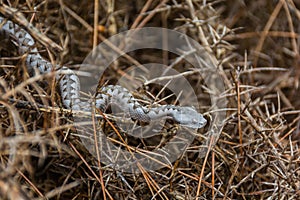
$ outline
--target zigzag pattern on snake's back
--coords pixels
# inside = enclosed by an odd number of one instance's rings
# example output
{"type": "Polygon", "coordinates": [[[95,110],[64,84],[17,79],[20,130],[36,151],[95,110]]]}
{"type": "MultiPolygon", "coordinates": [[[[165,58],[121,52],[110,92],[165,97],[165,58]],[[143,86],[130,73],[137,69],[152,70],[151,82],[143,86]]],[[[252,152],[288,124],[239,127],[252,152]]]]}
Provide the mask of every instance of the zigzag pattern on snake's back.
{"type": "MultiPolygon", "coordinates": [[[[40,73],[47,73],[58,68],[56,72],[63,104],[67,109],[76,110],[81,110],[90,111],[91,109],[89,102],[82,102],[80,99],[80,83],[78,77],[74,71],[65,66],[59,68],[59,66],[54,66],[42,57],[35,46],[35,42],[32,36],[26,31],[11,21],[7,20],[0,16],[0,30],[1,34],[8,38],[11,38],[13,42],[18,48],[20,54],[27,54],[26,59],[26,64],[29,71],[33,72],[33,69],[38,69],[40,73]]],[[[117,105],[127,113],[129,113],[130,117],[139,121],[148,122],[167,117],[184,126],[192,128],[200,128],[206,125],[206,119],[192,107],[185,107],[170,105],[162,105],[157,107],[149,108],[140,104],[127,89],[117,85],[110,85],[102,87],[101,91],[96,95],[95,104],[97,108],[104,112],[109,104],[113,103],[117,105]]]]}

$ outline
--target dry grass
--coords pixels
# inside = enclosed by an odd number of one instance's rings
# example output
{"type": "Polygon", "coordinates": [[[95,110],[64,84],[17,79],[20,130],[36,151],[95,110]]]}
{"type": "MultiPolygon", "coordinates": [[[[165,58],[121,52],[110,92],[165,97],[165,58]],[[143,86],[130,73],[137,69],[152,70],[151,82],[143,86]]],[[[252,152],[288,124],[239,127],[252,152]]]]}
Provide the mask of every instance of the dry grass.
{"type": "MultiPolygon", "coordinates": [[[[46,1],[10,1],[10,6],[22,12],[31,23],[47,37],[63,48],[63,51],[55,51],[56,45],[48,46],[39,39],[38,47],[49,60],[76,68],[76,64],[80,64],[93,47],[103,40],[123,30],[151,26],[168,28],[185,33],[200,43],[216,58],[225,83],[226,92],[222,94],[228,101],[227,119],[217,142],[208,153],[200,155],[199,151],[201,144],[205,143],[202,137],[197,137],[184,154],[171,166],[163,168],[155,172],[144,171],[137,175],[118,172],[98,162],[83,146],[71,122],[70,113],[61,110],[60,97],[52,75],[29,76],[24,65],[24,57],[17,54],[17,47],[4,40],[1,47],[0,108],[0,193],[1,199],[299,199],[300,195],[299,141],[300,137],[299,100],[299,78],[300,74],[299,37],[300,4],[296,0],[264,1],[241,1],[237,0],[219,1],[175,1],[159,1],[153,0],[143,1],[100,1],[96,3],[81,1],[44,0],[46,1]]],[[[162,51],[149,50],[123,57],[106,72],[101,84],[106,82],[115,83],[133,63],[146,61],[159,62],[169,64],[174,62],[173,57],[162,51]]],[[[201,94],[206,91],[200,85],[204,83],[197,72],[186,76],[199,94],[202,112],[209,110],[209,96],[201,94]]],[[[174,67],[183,72],[189,68],[180,63],[174,67]]],[[[148,90],[156,95],[160,88],[154,88],[148,90]]],[[[167,91],[162,97],[168,96],[167,91]]],[[[169,103],[175,100],[171,98],[169,103]]]]}

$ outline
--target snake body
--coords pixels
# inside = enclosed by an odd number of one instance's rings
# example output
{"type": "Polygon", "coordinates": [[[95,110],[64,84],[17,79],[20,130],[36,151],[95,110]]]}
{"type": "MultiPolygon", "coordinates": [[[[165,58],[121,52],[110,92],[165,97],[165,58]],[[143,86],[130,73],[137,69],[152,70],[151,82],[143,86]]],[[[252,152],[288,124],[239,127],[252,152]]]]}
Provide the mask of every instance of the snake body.
{"type": "MultiPolygon", "coordinates": [[[[41,74],[48,73],[56,69],[56,79],[58,80],[63,106],[68,109],[75,110],[81,110],[90,111],[91,107],[89,103],[80,100],[80,82],[78,77],[74,71],[65,66],[53,66],[52,63],[42,57],[35,46],[35,41],[31,35],[25,30],[11,21],[0,16],[0,33],[6,38],[10,38],[18,48],[20,54],[26,54],[26,58],[25,62],[29,72],[35,73],[33,71],[37,69],[41,74]]],[[[157,120],[163,118],[172,118],[175,122],[187,127],[194,128],[202,128],[206,123],[206,119],[192,107],[186,107],[170,105],[162,105],[149,108],[140,104],[127,89],[117,85],[109,85],[103,87],[95,97],[95,104],[97,108],[104,112],[109,104],[113,103],[119,106],[124,112],[129,113],[130,117],[133,119],[144,122],[149,122],[152,120],[157,120]]]]}

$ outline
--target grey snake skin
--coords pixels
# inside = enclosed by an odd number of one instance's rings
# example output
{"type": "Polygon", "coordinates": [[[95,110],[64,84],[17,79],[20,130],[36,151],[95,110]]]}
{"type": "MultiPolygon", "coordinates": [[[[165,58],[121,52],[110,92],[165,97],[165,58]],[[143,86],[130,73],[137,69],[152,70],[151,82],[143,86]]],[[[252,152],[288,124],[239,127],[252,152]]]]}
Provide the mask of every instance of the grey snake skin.
{"type": "MultiPolygon", "coordinates": [[[[63,105],[66,108],[72,110],[80,110],[89,111],[91,110],[91,106],[89,102],[84,102],[80,100],[80,83],[78,77],[74,71],[65,66],[54,66],[40,55],[35,45],[35,41],[29,33],[13,22],[0,16],[0,33],[6,38],[10,38],[17,47],[18,45],[18,50],[21,55],[26,54],[26,65],[29,71],[33,72],[35,68],[42,74],[51,72],[52,70],[56,70],[56,78],[58,82],[63,105]]],[[[192,107],[185,107],[170,105],[161,105],[157,107],[149,108],[140,104],[126,88],[116,85],[103,86],[101,91],[95,96],[95,106],[104,113],[109,104],[113,103],[117,105],[133,119],[144,122],[149,122],[152,120],[156,120],[164,118],[170,118],[180,125],[191,128],[203,128],[206,124],[206,119],[192,107]]]]}

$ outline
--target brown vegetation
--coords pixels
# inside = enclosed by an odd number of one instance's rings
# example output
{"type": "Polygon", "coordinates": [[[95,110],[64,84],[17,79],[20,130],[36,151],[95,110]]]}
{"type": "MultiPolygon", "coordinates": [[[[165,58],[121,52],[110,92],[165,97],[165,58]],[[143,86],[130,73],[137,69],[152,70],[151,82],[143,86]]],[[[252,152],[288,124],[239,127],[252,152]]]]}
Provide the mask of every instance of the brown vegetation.
{"type": "MultiPolygon", "coordinates": [[[[142,27],[163,27],[184,33],[200,43],[216,60],[226,88],[222,96],[228,100],[226,121],[219,135],[213,135],[217,141],[205,155],[198,152],[202,145],[207,144],[201,136],[208,128],[199,131],[199,135],[180,158],[170,166],[153,172],[144,171],[138,175],[119,172],[98,162],[85,148],[82,144],[72,124],[71,114],[62,109],[59,93],[52,75],[29,76],[24,65],[24,55],[19,55],[16,47],[6,39],[1,41],[0,97],[0,199],[296,199],[300,198],[300,160],[299,141],[300,137],[299,96],[300,56],[299,52],[300,12],[300,3],[295,0],[264,1],[216,0],[207,1],[203,0],[163,0],[93,1],[46,0],[34,1],[23,1],[4,1],[5,7],[1,3],[0,10],[1,14],[17,23],[21,23],[15,15],[7,12],[6,6],[17,9],[50,41],[50,45],[37,38],[37,46],[43,56],[54,63],[65,64],[74,69],[83,61],[92,48],[105,39],[122,31],[142,27]]],[[[163,51],[145,50],[122,57],[105,74],[99,84],[114,83],[132,66],[132,57],[142,63],[147,62],[170,64],[174,61],[174,57],[163,51]]],[[[191,73],[187,77],[197,93],[201,105],[200,110],[210,118],[208,95],[200,73],[191,73]]],[[[192,70],[181,62],[174,67],[182,72],[192,70]]],[[[154,88],[148,90],[155,95],[161,88],[154,88]]],[[[140,95],[145,97],[147,93],[143,90],[140,95]]],[[[167,103],[173,103],[176,99],[171,99],[167,103]]],[[[167,91],[161,98],[168,96],[167,91]]]]}

